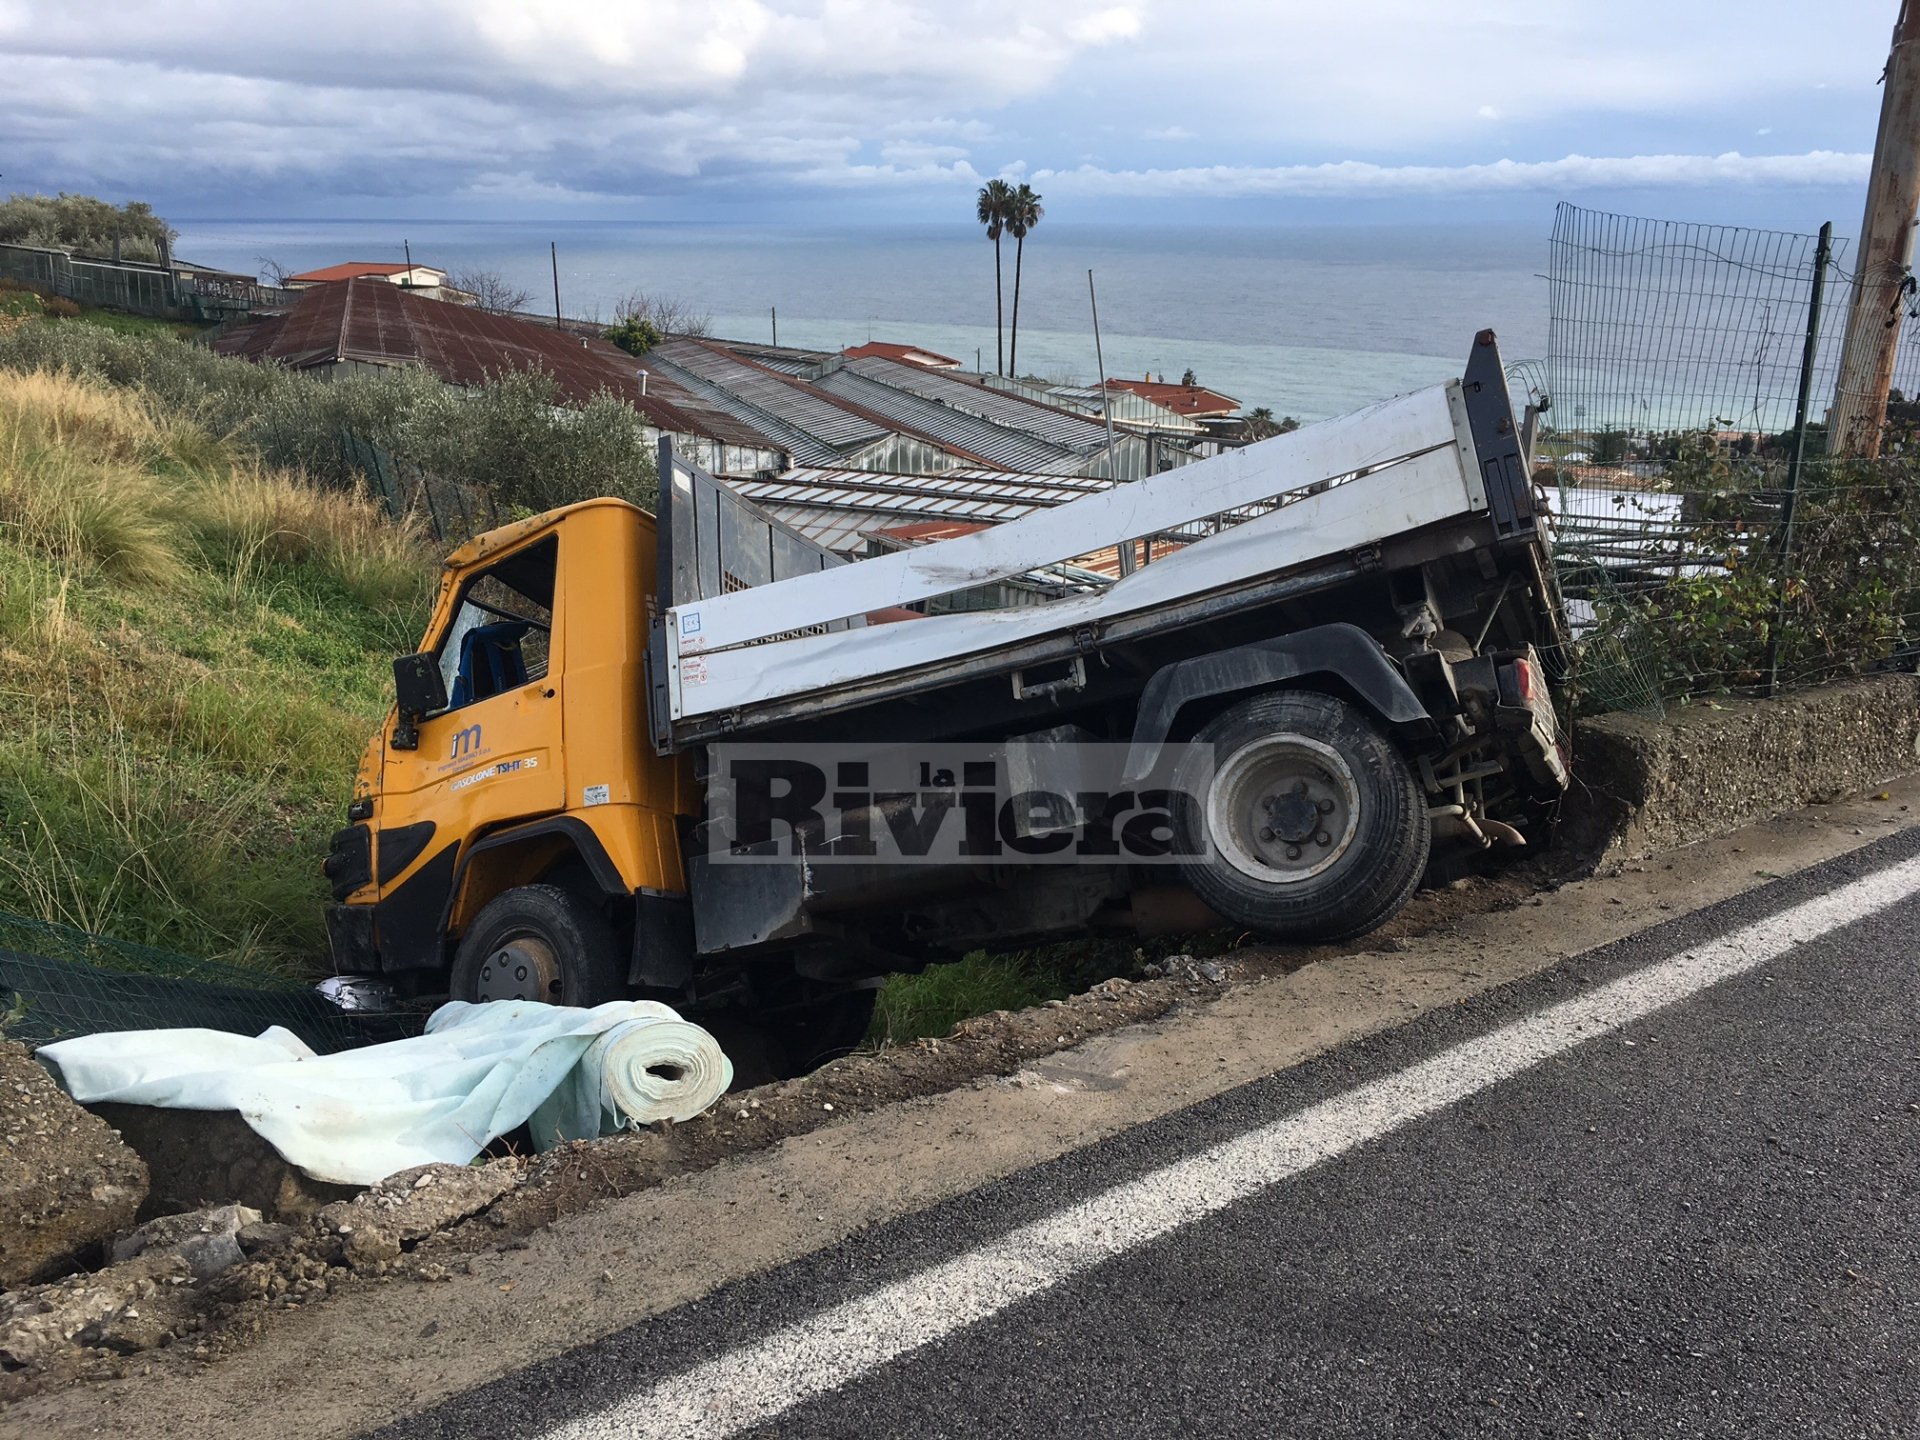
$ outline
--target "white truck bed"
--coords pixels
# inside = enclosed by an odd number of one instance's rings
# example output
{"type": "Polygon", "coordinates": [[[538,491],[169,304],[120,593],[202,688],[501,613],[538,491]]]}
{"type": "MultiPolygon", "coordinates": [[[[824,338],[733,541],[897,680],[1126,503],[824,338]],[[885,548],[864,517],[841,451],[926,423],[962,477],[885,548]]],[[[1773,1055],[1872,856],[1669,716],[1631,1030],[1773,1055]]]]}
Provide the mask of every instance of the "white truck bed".
{"type": "MultiPolygon", "coordinates": [[[[1488,508],[1461,382],[1451,381],[967,536],[668,606],[664,614],[666,703],[674,724],[754,711],[757,707],[961,662],[1032,641],[1245,586],[1259,578],[1488,508]],[[1095,592],[1016,609],[943,614],[891,624],[864,624],[865,615],[1000,580],[1144,536],[1182,532],[1202,537],[1095,592]],[[1233,511],[1252,516],[1215,529],[1233,511]]],[[[675,488],[670,504],[688,503],[695,473],[677,459],[663,482],[675,488]]]]}

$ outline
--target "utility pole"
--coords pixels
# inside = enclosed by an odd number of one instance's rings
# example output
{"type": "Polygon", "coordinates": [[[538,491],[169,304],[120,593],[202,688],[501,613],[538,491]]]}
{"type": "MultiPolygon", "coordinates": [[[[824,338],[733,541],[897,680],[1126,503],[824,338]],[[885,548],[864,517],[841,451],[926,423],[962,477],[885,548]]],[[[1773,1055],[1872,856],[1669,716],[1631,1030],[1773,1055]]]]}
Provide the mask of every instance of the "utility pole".
{"type": "Polygon", "coordinates": [[[563,329],[559,278],[557,264],[557,242],[550,241],[550,256],[552,265],[556,329],[563,329]]]}
{"type": "Polygon", "coordinates": [[[1830,455],[1870,459],[1879,453],[1908,287],[1916,214],[1920,206],[1920,58],[1912,54],[1912,41],[1920,40],[1919,0],[1902,0],[1883,80],[1884,92],[1864,216],[1855,259],[1856,278],[1845,333],[1829,433],[1830,455]]]}

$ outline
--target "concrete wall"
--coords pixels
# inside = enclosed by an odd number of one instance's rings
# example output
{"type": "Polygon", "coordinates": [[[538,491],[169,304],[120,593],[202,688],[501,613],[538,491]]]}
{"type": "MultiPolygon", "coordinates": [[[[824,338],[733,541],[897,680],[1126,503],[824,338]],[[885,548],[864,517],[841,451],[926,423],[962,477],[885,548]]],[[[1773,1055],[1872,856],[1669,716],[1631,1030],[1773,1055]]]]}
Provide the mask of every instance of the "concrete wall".
{"type": "Polygon", "coordinates": [[[1868,677],[1803,691],[1777,699],[1698,702],[1659,721],[1620,713],[1582,722],[1576,729],[1573,791],[1569,798],[1567,826],[1575,843],[1618,854],[1640,854],[1722,834],[1750,821],[1866,791],[1888,779],[1920,769],[1920,677],[1905,674],[1868,677]]]}

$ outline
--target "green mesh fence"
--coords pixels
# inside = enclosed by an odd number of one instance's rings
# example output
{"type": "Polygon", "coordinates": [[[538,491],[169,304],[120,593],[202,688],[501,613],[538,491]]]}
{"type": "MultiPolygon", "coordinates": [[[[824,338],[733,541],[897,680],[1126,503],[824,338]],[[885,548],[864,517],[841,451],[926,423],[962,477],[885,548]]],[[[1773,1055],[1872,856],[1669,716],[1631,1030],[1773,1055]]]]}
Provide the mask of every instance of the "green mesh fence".
{"type": "Polygon", "coordinates": [[[1551,330],[1543,384],[1553,398],[1535,460],[1556,519],[1556,571],[1577,643],[1567,665],[1581,708],[1660,712],[1672,701],[1716,693],[1764,692],[1889,667],[1911,668],[1920,627],[1920,484],[1910,433],[1916,415],[1905,399],[1920,382],[1920,337],[1912,313],[1889,316],[1901,328],[1890,429],[1881,460],[1828,460],[1824,436],[1852,285],[1848,241],[1835,240],[1823,266],[1816,236],[1620,216],[1560,205],[1550,256],[1551,330]],[[1795,419],[1815,289],[1821,292],[1804,447],[1795,419]]]}
{"type": "Polygon", "coordinates": [[[157,1028],[204,1028],[252,1035],[276,1024],[284,1027],[324,1054],[418,1032],[423,1016],[342,1011],[308,986],[241,967],[191,958],[0,911],[0,1027],[7,1037],[35,1045],[100,1032],[157,1028]]]}
{"type": "Polygon", "coordinates": [[[378,496],[393,519],[417,518],[438,541],[453,547],[499,525],[500,513],[492,497],[479,487],[429,474],[420,466],[400,460],[384,448],[351,431],[340,433],[341,455],[346,466],[366,476],[371,491],[378,496]]]}

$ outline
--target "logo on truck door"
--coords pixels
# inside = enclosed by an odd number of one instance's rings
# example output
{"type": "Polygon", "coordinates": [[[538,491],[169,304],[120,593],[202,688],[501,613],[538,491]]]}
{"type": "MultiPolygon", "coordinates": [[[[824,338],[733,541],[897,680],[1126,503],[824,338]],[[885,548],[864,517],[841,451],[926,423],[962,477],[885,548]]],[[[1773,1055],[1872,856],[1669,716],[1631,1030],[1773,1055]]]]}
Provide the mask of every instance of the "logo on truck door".
{"type": "Polygon", "coordinates": [[[456,760],[478,753],[481,749],[482,735],[482,727],[476,724],[454,732],[449,759],[456,760]]]}

